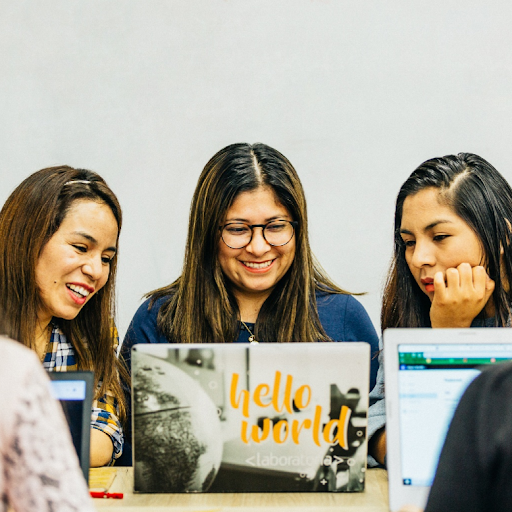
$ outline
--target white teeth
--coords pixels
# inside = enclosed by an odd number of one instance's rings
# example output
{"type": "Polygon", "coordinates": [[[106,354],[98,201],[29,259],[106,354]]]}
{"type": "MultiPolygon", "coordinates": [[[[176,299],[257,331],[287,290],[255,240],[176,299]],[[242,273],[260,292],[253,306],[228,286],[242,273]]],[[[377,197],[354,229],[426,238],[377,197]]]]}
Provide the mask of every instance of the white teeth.
{"type": "Polygon", "coordinates": [[[250,268],[258,269],[265,268],[271,265],[274,260],[270,260],[270,261],[263,262],[261,263],[247,262],[243,262],[245,266],[249,267],[250,268]]]}
{"type": "Polygon", "coordinates": [[[84,297],[87,297],[90,293],[89,291],[84,288],[83,287],[72,284],[68,284],[67,287],[76,293],[84,297]]]}

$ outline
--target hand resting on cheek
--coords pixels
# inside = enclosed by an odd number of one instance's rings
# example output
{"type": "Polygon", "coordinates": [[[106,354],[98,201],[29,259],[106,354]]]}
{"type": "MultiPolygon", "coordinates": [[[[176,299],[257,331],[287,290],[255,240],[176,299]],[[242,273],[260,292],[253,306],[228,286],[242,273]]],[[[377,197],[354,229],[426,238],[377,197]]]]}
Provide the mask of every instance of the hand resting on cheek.
{"type": "Polygon", "coordinates": [[[446,282],[442,272],[437,272],[434,277],[434,295],[430,311],[430,316],[432,327],[470,327],[473,320],[486,306],[494,290],[495,283],[488,275],[483,266],[472,266],[468,263],[462,263],[456,268],[447,268],[446,273],[446,282]]]}

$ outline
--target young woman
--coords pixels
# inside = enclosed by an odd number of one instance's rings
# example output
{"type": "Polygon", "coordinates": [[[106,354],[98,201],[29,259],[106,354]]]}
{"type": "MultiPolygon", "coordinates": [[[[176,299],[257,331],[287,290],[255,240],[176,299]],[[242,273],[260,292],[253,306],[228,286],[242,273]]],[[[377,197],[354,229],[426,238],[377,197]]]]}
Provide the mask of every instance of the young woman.
{"type": "MultiPolygon", "coordinates": [[[[273,342],[364,341],[370,343],[372,356],[378,352],[378,339],[367,313],[357,300],[334,284],[314,260],[309,246],[306,201],[300,180],[291,163],[278,151],[263,144],[241,144],[229,145],[217,153],[206,165],[199,179],[192,202],[183,274],[172,284],[148,294],[149,299],[139,308],[128,330],[123,347],[127,354],[134,343],[195,342],[213,343],[258,341],[273,342]]],[[[372,358],[371,387],[375,383],[378,361],[372,358]]]]}
{"type": "MultiPolygon", "coordinates": [[[[382,327],[480,327],[485,326],[510,327],[512,296],[510,286],[512,271],[512,252],[510,244],[512,229],[512,188],[493,166],[477,155],[463,153],[429,160],[418,167],[401,187],[396,203],[395,218],[395,248],[394,257],[384,295],[382,314],[382,327]]],[[[483,486],[491,473],[496,483],[512,474],[508,468],[512,459],[503,466],[502,437],[508,441],[511,424],[504,421],[500,427],[487,413],[492,409],[504,418],[509,418],[512,405],[508,399],[512,390],[511,369],[494,369],[477,380],[488,384],[484,391],[476,381],[468,397],[462,400],[460,410],[456,414],[439,465],[442,478],[436,477],[431,496],[435,496],[435,505],[429,503],[428,510],[491,510],[489,492],[491,488],[483,486]],[[488,504],[481,499],[488,495],[488,504]],[[488,447],[490,452],[483,456],[488,447]]]]}
{"type": "Polygon", "coordinates": [[[35,351],[47,371],[94,370],[97,387],[91,423],[91,466],[106,465],[121,454],[123,442],[122,423],[126,414],[125,400],[119,377],[128,376],[116,357],[117,335],[113,322],[114,285],[117,257],[117,245],[121,223],[121,210],[116,197],[102,178],[93,172],[64,166],[45,169],[32,174],[17,187],[7,200],[0,213],[0,307],[4,312],[9,325],[7,334],[35,351]]]}
{"type": "Polygon", "coordinates": [[[390,327],[440,327],[509,326],[512,297],[509,284],[512,273],[512,252],[510,248],[512,209],[512,190],[502,176],[487,162],[477,155],[462,153],[429,160],[418,167],[401,187],[396,203],[395,218],[395,244],[394,257],[385,289],[381,319],[383,329],[390,327]]]}

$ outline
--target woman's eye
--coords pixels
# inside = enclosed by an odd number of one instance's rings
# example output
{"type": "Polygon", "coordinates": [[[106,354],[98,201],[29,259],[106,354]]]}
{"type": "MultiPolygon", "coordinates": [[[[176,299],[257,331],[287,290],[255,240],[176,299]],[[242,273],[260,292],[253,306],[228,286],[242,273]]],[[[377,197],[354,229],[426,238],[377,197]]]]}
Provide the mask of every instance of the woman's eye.
{"type": "Polygon", "coordinates": [[[73,245],[74,248],[83,253],[85,253],[87,250],[88,249],[84,246],[77,245],[73,245]]]}
{"type": "Polygon", "coordinates": [[[113,258],[107,257],[108,256],[103,256],[102,258],[102,262],[105,264],[110,264],[113,258]]]}
{"type": "Polygon", "coordinates": [[[285,229],[286,225],[285,223],[274,223],[272,224],[268,224],[265,229],[269,231],[270,232],[279,232],[285,229]]]}
{"type": "Polygon", "coordinates": [[[435,235],[433,238],[434,241],[442,241],[450,236],[451,235],[435,235]]]}
{"type": "Polygon", "coordinates": [[[249,230],[250,229],[246,226],[229,226],[225,228],[228,233],[232,235],[241,235],[246,234],[249,230]]]}
{"type": "Polygon", "coordinates": [[[403,242],[406,248],[407,247],[414,247],[415,243],[415,241],[413,240],[403,240],[403,242]]]}

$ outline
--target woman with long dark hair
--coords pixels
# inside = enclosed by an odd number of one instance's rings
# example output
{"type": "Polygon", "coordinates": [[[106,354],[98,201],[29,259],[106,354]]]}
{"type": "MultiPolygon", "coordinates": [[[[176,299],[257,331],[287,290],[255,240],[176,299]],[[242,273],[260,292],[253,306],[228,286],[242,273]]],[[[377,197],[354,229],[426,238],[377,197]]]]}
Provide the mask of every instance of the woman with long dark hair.
{"type": "Polygon", "coordinates": [[[463,153],[429,160],[418,167],[401,187],[396,203],[394,256],[384,293],[381,321],[383,329],[390,327],[469,327],[473,325],[510,326],[510,307],[512,296],[509,285],[512,274],[512,252],[510,248],[512,209],[512,191],[509,185],[493,166],[477,155],[463,153]]]}
{"type": "Polygon", "coordinates": [[[8,327],[6,334],[35,351],[47,371],[94,370],[97,387],[91,423],[91,465],[104,465],[121,455],[123,441],[121,422],[126,418],[125,400],[119,377],[127,378],[127,372],[116,356],[117,334],[114,324],[114,287],[117,259],[117,244],[122,221],[121,209],[115,195],[99,175],[91,171],[62,166],[40,170],[28,177],[13,191],[0,212],[0,308],[4,312],[8,327]]]}
{"type": "MultiPolygon", "coordinates": [[[[381,320],[383,329],[390,327],[510,327],[512,296],[510,285],[512,274],[512,188],[489,162],[475,154],[461,153],[427,160],[415,170],[401,187],[396,203],[394,256],[384,294],[381,320]]],[[[470,386],[463,397],[453,419],[441,456],[427,507],[428,511],[502,510],[508,507],[511,497],[511,463],[509,440],[512,435],[511,370],[510,365],[498,365],[483,372],[470,386]]],[[[381,380],[375,388],[383,391],[381,380]]]]}
{"type": "MultiPolygon", "coordinates": [[[[134,343],[190,343],[195,342],[214,343],[258,341],[263,342],[366,341],[370,343],[372,356],[378,352],[378,339],[366,311],[354,297],[333,283],[314,259],[309,245],[306,200],[297,172],[287,158],[278,151],[266,145],[241,143],[227,146],[211,158],[200,176],[192,201],[185,257],[182,275],[171,284],[148,294],[148,299],[138,310],[127,332],[123,347],[127,354],[134,343]]],[[[370,386],[374,386],[379,362],[372,357],[370,386]]]]}

